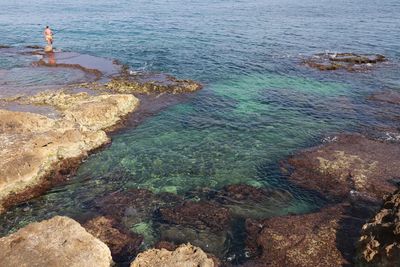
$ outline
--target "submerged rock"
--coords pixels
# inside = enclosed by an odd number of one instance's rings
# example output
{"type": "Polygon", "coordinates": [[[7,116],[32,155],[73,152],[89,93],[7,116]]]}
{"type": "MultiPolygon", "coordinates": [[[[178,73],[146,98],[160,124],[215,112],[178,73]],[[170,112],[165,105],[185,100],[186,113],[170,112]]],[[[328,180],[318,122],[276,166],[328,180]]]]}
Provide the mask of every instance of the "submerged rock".
{"type": "Polygon", "coordinates": [[[107,246],[102,242],[90,234],[75,221],[67,217],[56,216],[51,219],[37,223],[32,223],[13,234],[0,239],[0,266],[14,267],[29,266],[63,266],[68,267],[73,266],[92,267],[109,267],[112,263],[111,253],[107,246]]]}
{"type": "Polygon", "coordinates": [[[371,100],[389,103],[394,104],[400,104],[400,92],[392,90],[386,90],[388,91],[383,91],[372,94],[368,99],[371,100]]]}
{"type": "Polygon", "coordinates": [[[186,202],[181,205],[171,208],[160,208],[160,215],[162,220],[169,223],[183,225],[187,225],[195,227],[201,229],[207,227],[218,230],[229,228],[230,218],[229,210],[211,203],[205,202],[186,202]]]}
{"type": "Polygon", "coordinates": [[[367,223],[362,227],[361,236],[358,242],[358,259],[357,266],[400,266],[400,190],[398,190],[391,194],[384,199],[384,203],[380,211],[367,223]]]}
{"type": "Polygon", "coordinates": [[[371,213],[362,211],[346,203],[325,208],[318,212],[304,215],[293,215],[273,218],[259,221],[251,220],[246,220],[247,240],[247,248],[252,256],[260,254],[256,260],[252,260],[246,263],[245,266],[272,266],[276,267],[283,266],[341,266],[351,264],[355,249],[354,244],[358,237],[359,230],[364,220],[371,213]]]}
{"type": "Polygon", "coordinates": [[[212,267],[216,266],[212,258],[208,257],[207,254],[202,251],[202,249],[193,246],[189,244],[179,246],[176,250],[172,251],[164,249],[151,249],[139,254],[136,259],[132,262],[131,267],[151,267],[155,266],[164,267],[174,266],[197,267],[212,267]]]}
{"type": "Polygon", "coordinates": [[[29,98],[25,98],[21,100],[33,104],[43,104],[57,107],[61,113],[61,118],[53,119],[40,115],[27,112],[15,112],[4,110],[0,110],[0,163],[0,207],[9,206],[16,202],[36,195],[57,181],[51,178],[61,167],[68,168],[65,163],[74,159],[75,166],[81,157],[85,157],[91,151],[110,141],[104,130],[118,123],[122,118],[137,107],[138,101],[133,95],[111,95],[91,96],[83,94],[68,94],[56,92],[52,92],[40,94],[29,98]]]}
{"type": "Polygon", "coordinates": [[[337,137],[334,141],[327,143],[315,148],[303,151],[295,155],[288,160],[290,167],[294,168],[293,172],[290,176],[290,180],[303,187],[319,192],[325,196],[331,197],[341,200],[347,197],[353,197],[358,196],[375,199],[381,199],[385,193],[389,193],[396,189],[397,178],[400,171],[400,145],[396,144],[372,140],[360,135],[350,134],[344,134],[337,137]]]}
{"type": "Polygon", "coordinates": [[[118,225],[114,219],[108,218],[103,216],[99,216],[92,219],[84,224],[83,227],[91,234],[102,241],[110,248],[114,261],[119,262],[124,261],[128,261],[138,253],[141,244],[143,239],[144,238],[134,233],[129,232],[118,226],[118,225]]]}
{"type": "Polygon", "coordinates": [[[349,71],[366,70],[374,64],[386,61],[386,58],[382,55],[377,54],[375,55],[364,54],[344,53],[324,53],[322,54],[317,54],[305,60],[304,59],[304,64],[312,68],[318,69],[322,71],[329,70],[336,70],[341,69],[349,71]]]}
{"type": "Polygon", "coordinates": [[[178,244],[190,242],[206,251],[214,254],[223,259],[229,250],[230,236],[229,232],[231,220],[230,214],[228,209],[212,203],[206,202],[188,202],[169,208],[162,208],[159,210],[160,218],[160,223],[158,229],[160,233],[160,239],[178,244]]]}
{"type": "Polygon", "coordinates": [[[182,93],[193,92],[198,90],[202,88],[201,84],[191,80],[181,80],[169,75],[163,74],[136,74],[134,75],[126,74],[118,77],[115,77],[109,82],[105,85],[106,89],[112,90],[112,91],[120,93],[144,93],[148,94],[169,93],[175,94],[182,93]]]}

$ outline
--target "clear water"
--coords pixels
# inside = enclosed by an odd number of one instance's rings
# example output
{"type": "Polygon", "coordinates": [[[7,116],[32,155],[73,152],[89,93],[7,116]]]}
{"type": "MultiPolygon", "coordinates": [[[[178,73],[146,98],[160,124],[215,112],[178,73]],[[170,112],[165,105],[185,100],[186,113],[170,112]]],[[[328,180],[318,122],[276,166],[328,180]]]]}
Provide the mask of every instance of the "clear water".
{"type": "MultiPolygon", "coordinates": [[[[114,136],[112,146],[93,155],[79,168],[77,176],[66,184],[53,189],[43,196],[11,210],[0,218],[3,234],[28,223],[58,214],[77,216],[91,209],[88,201],[113,191],[129,188],[147,188],[155,192],[171,192],[183,195],[193,189],[206,187],[219,188],[227,184],[244,183],[262,187],[279,187],[294,194],[291,200],[269,208],[265,216],[306,212],[320,205],[316,199],[282,179],[278,166],[280,160],[299,149],[320,143],[326,135],[349,131],[371,131],[380,127],[398,127],[392,119],[397,110],[390,106],[383,108],[366,100],[367,96],[375,91],[388,88],[400,91],[400,2],[396,0],[378,1],[369,0],[341,1],[254,0],[238,1],[218,0],[94,1],[59,1],[33,0],[28,3],[20,1],[1,0],[0,29],[2,43],[19,47],[34,44],[43,44],[41,32],[46,23],[55,29],[55,45],[58,49],[117,59],[135,69],[165,72],[204,83],[205,88],[194,95],[190,101],[167,109],[136,127],[127,129],[114,136]],[[325,51],[379,53],[388,57],[390,61],[367,73],[321,72],[309,69],[300,64],[302,57],[325,51]]],[[[1,68],[21,67],[25,63],[2,56],[0,63],[1,68]]]]}

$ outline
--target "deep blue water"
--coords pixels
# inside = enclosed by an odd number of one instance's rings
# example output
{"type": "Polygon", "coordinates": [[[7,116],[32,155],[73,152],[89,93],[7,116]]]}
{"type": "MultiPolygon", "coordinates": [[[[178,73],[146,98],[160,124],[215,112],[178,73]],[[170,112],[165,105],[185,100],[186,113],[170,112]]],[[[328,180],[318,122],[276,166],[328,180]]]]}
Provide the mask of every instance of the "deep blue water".
{"type": "MultiPolygon", "coordinates": [[[[22,212],[23,207],[17,207],[1,217],[7,222],[4,232],[32,221],[60,213],[73,216],[90,209],[83,204],[98,196],[123,188],[148,188],[155,192],[167,191],[183,194],[193,189],[207,187],[216,188],[235,183],[246,183],[258,186],[283,188],[293,194],[293,199],[280,205],[268,207],[265,216],[273,216],[290,212],[306,212],[318,206],[313,197],[303,193],[290,184],[282,185],[277,167],[278,162],[297,150],[322,142],[325,136],[348,131],[367,132],[379,127],[398,127],[390,119],[395,109],[388,107],[384,109],[365,100],[370,93],[384,89],[400,90],[400,2],[396,0],[379,1],[365,0],[361,1],[265,0],[230,1],[224,0],[182,1],[166,0],[112,1],[49,1],[41,0],[21,1],[0,0],[0,25],[1,43],[18,47],[35,44],[43,45],[42,29],[47,24],[54,28],[56,48],[120,60],[134,69],[165,72],[176,76],[200,81],[206,86],[188,102],[170,108],[147,120],[136,128],[128,129],[113,137],[113,144],[105,150],[91,156],[80,168],[72,182],[54,189],[47,194],[28,203],[32,207],[29,212],[22,212]],[[326,51],[384,54],[390,61],[367,72],[320,72],[299,64],[304,57],[326,51]]],[[[27,62],[1,57],[0,68],[22,67],[27,62]]]]}

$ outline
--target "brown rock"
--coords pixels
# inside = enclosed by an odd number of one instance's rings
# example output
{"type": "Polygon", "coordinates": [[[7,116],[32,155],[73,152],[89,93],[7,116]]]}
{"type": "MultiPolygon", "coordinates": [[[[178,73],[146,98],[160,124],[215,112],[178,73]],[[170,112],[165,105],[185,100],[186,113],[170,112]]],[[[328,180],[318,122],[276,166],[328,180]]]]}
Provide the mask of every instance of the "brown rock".
{"type": "Polygon", "coordinates": [[[174,224],[185,225],[189,225],[201,229],[207,227],[218,230],[222,230],[229,227],[230,219],[230,215],[228,209],[216,205],[216,204],[205,202],[189,202],[189,201],[182,204],[172,208],[164,208],[160,209],[160,214],[163,221],[174,224]]]}
{"type": "Polygon", "coordinates": [[[122,93],[144,93],[148,94],[169,93],[175,94],[180,93],[194,92],[202,88],[201,84],[191,80],[181,80],[169,75],[161,74],[142,74],[130,75],[126,73],[125,74],[114,78],[109,82],[105,85],[106,89],[111,90],[115,92],[122,93]]]}
{"type": "Polygon", "coordinates": [[[361,236],[358,242],[358,259],[357,266],[400,266],[400,191],[399,189],[385,198],[382,208],[371,220],[362,227],[361,236]]]}
{"type": "Polygon", "coordinates": [[[127,231],[122,229],[118,225],[113,219],[102,216],[94,218],[83,225],[86,230],[95,237],[102,241],[110,248],[114,261],[119,262],[128,260],[130,257],[135,256],[138,252],[143,239],[142,237],[136,234],[127,231]]]}
{"type": "Polygon", "coordinates": [[[107,246],[99,240],[91,235],[75,221],[67,217],[57,216],[51,219],[37,223],[32,223],[15,233],[0,239],[0,266],[8,267],[39,266],[64,266],[66,267],[75,266],[90,267],[88,266],[98,267],[102,266],[109,267],[112,262],[111,253],[107,246]]]}
{"type": "Polygon", "coordinates": [[[326,196],[331,196],[341,200],[346,197],[354,195],[361,195],[368,198],[379,199],[385,194],[391,192],[396,189],[395,183],[391,180],[397,177],[400,172],[400,145],[391,143],[387,143],[368,139],[364,136],[347,134],[338,136],[336,141],[324,144],[318,147],[298,153],[288,160],[289,164],[295,169],[289,178],[297,184],[308,189],[315,190],[326,196]]]}
{"type": "Polygon", "coordinates": [[[254,244],[255,240],[258,247],[253,246],[247,249],[254,252],[254,249],[258,249],[261,254],[258,259],[249,262],[244,266],[302,266],[306,267],[311,266],[342,266],[348,264],[352,264],[352,257],[354,254],[354,242],[357,238],[359,229],[363,222],[363,218],[358,217],[353,217],[353,213],[358,215],[349,204],[341,204],[334,206],[325,208],[318,212],[312,214],[277,217],[261,221],[247,221],[246,225],[248,236],[247,244],[254,244]]]}
{"type": "Polygon", "coordinates": [[[338,70],[340,69],[350,71],[355,71],[366,70],[374,64],[386,61],[386,58],[382,55],[377,54],[377,55],[360,54],[348,53],[321,53],[313,56],[304,60],[304,64],[308,65],[309,67],[318,69],[324,71],[338,70]]]}
{"type": "Polygon", "coordinates": [[[400,94],[398,91],[390,90],[386,90],[388,91],[383,91],[372,94],[368,99],[376,101],[384,102],[394,104],[400,104],[400,94]]]}
{"type": "Polygon", "coordinates": [[[162,267],[180,266],[191,267],[215,267],[213,260],[206,255],[200,248],[188,244],[186,245],[180,245],[177,249],[173,251],[169,251],[165,249],[151,249],[139,254],[136,259],[132,262],[131,267],[155,267],[153,266],[162,267]]]}

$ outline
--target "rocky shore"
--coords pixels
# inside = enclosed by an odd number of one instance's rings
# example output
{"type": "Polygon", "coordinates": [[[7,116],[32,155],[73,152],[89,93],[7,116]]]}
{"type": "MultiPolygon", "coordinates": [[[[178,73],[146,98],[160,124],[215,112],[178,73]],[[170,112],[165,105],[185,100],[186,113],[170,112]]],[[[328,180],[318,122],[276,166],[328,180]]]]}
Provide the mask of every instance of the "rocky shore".
{"type": "MultiPolygon", "coordinates": [[[[293,197],[291,192],[273,187],[266,189],[243,184],[236,184],[217,189],[204,188],[182,195],[163,192],[157,194],[146,189],[130,188],[99,196],[89,201],[93,214],[77,221],[70,218],[57,216],[45,221],[30,224],[16,232],[0,239],[0,266],[28,266],[28,259],[33,258],[29,265],[42,266],[111,266],[115,263],[131,267],[148,266],[305,266],[399,266],[399,207],[400,199],[398,174],[400,170],[400,143],[378,140],[370,136],[349,133],[336,135],[321,145],[298,152],[283,161],[281,165],[282,176],[306,192],[317,195],[326,201],[326,205],[309,213],[271,217],[268,208],[275,207],[278,202],[290,202],[293,197]]],[[[170,75],[134,73],[124,70],[102,83],[98,81],[80,84],[61,90],[46,91],[31,95],[13,97],[2,100],[20,105],[47,106],[57,113],[53,118],[40,114],[7,110],[0,110],[0,182],[0,211],[4,211],[12,205],[40,194],[52,186],[67,178],[87,155],[110,141],[108,133],[116,128],[131,113],[139,109],[140,95],[158,96],[168,94],[174,95],[199,90],[202,85],[193,81],[176,79],[170,75]]],[[[385,57],[347,54],[334,54],[322,59],[323,63],[313,62],[307,64],[318,69],[345,69],[350,71],[384,61],[385,57]]],[[[382,92],[368,98],[373,101],[398,104],[399,100],[382,92]]],[[[58,66],[76,68],[72,63],[64,62],[58,66]]],[[[44,60],[41,65],[52,64],[44,60]]]]}

